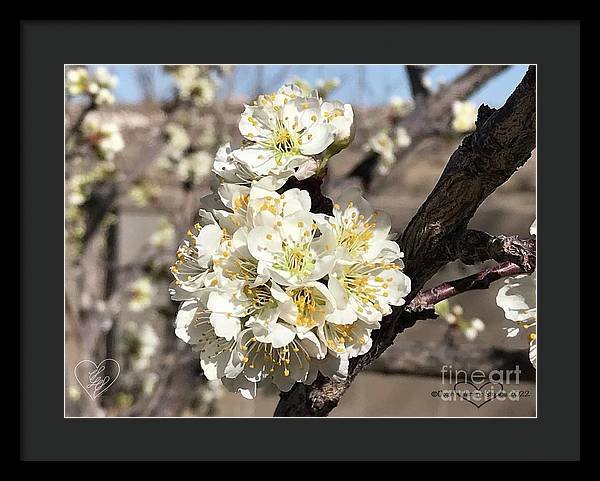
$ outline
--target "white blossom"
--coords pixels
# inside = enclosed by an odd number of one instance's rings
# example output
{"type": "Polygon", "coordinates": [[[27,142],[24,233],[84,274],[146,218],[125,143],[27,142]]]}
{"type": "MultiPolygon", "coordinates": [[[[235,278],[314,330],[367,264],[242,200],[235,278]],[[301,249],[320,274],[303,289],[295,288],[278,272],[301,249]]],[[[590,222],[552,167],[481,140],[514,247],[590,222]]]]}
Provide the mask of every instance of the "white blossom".
{"type": "Polygon", "coordinates": [[[175,239],[175,229],[174,225],[165,218],[162,218],[160,222],[159,228],[151,234],[150,241],[151,245],[160,248],[168,248],[174,243],[175,239]]]}
{"type": "Polygon", "coordinates": [[[407,131],[404,127],[398,127],[395,131],[395,143],[398,148],[406,148],[410,145],[412,141],[407,131]]]}
{"type": "Polygon", "coordinates": [[[382,158],[384,162],[391,165],[396,161],[394,150],[395,148],[394,140],[385,131],[381,131],[369,138],[366,147],[366,149],[370,150],[378,154],[382,158]]]}
{"type": "Polygon", "coordinates": [[[128,287],[129,295],[128,305],[129,309],[135,312],[141,312],[150,306],[157,290],[150,277],[143,276],[130,283],[128,287]]]}
{"type": "MultiPolygon", "coordinates": [[[[537,367],[537,303],[536,299],[537,293],[537,275],[535,271],[530,275],[521,275],[506,279],[499,291],[496,298],[497,305],[503,309],[506,318],[515,324],[507,329],[507,337],[515,337],[523,330],[528,333],[527,337],[529,344],[529,357],[534,367],[537,367]]],[[[531,226],[530,231],[531,235],[536,235],[537,231],[537,221],[535,220],[531,226]]]]}
{"type": "Polygon", "coordinates": [[[199,182],[209,175],[213,167],[213,159],[211,155],[204,151],[195,151],[181,158],[177,164],[176,170],[177,176],[181,181],[190,181],[199,182]]]}
{"type": "Polygon", "coordinates": [[[69,94],[75,96],[84,94],[87,92],[90,80],[89,75],[87,68],[83,67],[79,67],[77,68],[72,68],[67,70],[66,75],[66,87],[69,94]]]}
{"type": "Polygon", "coordinates": [[[453,114],[452,127],[456,132],[463,133],[473,131],[475,127],[477,116],[478,107],[471,102],[454,101],[453,106],[453,114]]]}
{"type": "Polygon", "coordinates": [[[124,335],[124,339],[132,361],[134,370],[145,370],[149,365],[160,344],[160,340],[153,327],[147,323],[138,323],[131,321],[125,324],[124,335]]]}
{"type": "Polygon", "coordinates": [[[92,117],[86,117],[82,127],[82,131],[89,144],[97,153],[102,158],[108,160],[112,160],[117,153],[124,149],[125,144],[117,125],[109,122],[101,122],[92,117]]]}
{"type": "Polygon", "coordinates": [[[231,152],[232,164],[240,167],[242,171],[249,171],[260,176],[274,176],[286,179],[295,174],[300,180],[313,175],[325,166],[327,160],[348,145],[353,135],[353,111],[351,106],[337,101],[324,101],[317,95],[306,95],[297,85],[285,85],[275,93],[259,96],[255,104],[246,106],[239,124],[239,131],[245,139],[245,143],[241,148],[231,152]]]}
{"type": "Polygon", "coordinates": [[[70,95],[78,96],[87,94],[96,105],[100,105],[111,104],[115,102],[115,98],[113,92],[118,83],[118,77],[110,73],[106,67],[98,67],[92,77],[87,68],[82,67],[68,69],[66,76],[67,90],[70,95]]]}
{"type": "Polygon", "coordinates": [[[469,341],[473,341],[485,328],[485,324],[481,319],[477,318],[468,319],[464,317],[464,310],[462,306],[458,304],[455,304],[451,306],[448,300],[444,300],[435,305],[435,312],[443,319],[447,322],[449,326],[461,332],[469,341]]]}
{"type": "Polygon", "coordinates": [[[399,96],[392,96],[389,102],[392,110],[398,117],[403,118],[414,110],[414,105],[412,101],[408,99],[405,99],[399,96]]]}

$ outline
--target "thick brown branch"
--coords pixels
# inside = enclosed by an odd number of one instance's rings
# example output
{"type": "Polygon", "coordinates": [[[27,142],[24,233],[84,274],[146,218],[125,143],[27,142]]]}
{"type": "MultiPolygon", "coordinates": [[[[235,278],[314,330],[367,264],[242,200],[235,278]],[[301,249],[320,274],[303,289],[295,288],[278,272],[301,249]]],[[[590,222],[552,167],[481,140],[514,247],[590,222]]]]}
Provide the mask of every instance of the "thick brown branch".
{"type": "MultiPolygon", "coordinates": [[[[476,131],[467,137],[451,157],[435,188],[408,225],[401,239],[401,245],[405,253],[405,271],[412,281],[412,291],[407,300],[411,301],[433,275],[448,262],[448,245],[464,236],[468,223],[481,203],[527,161],[535,145],[535,120],[536,94],[535,67],[530,67],[524,78],[502,108],[495,110],[485,107],[480,108],[476,131]]],[[[351,360],[348,378],[342,382],[335,382],[321,376],[310,386],[298,384],[288,393],[282,393],[280,402],[275,412],[275,416],[325,416],[335,407],[355,376],[383,353],[393,342],[397,334],[416,322],[402,315],[404,309],[398,308],[384,319],[381,329],[373,331],[373,345],[370,351],[364,355],[351,360]]]]}
{"type": "Polygon", "coordinates": [[[536,261],[536,244],[534,239],[522,239],[517,236],[493,236],[485,232],[474,230],[467,230],[453,242],[449,242],[446,248],[448,261],[458,260],[467,265],[471,265],[491,260],[499,262],[512,262],[522,267],[525,272],[530,273],[535,269],[536,261]]]}
{"type": "Polygon", "coordinates": [[[406,70],[410,85],[413,98],[417,106],[421,105],[424,101],[431,93],[425,82],[425,74],[429,68],[428,66],[411,65],[407,65],[406,70]]]}

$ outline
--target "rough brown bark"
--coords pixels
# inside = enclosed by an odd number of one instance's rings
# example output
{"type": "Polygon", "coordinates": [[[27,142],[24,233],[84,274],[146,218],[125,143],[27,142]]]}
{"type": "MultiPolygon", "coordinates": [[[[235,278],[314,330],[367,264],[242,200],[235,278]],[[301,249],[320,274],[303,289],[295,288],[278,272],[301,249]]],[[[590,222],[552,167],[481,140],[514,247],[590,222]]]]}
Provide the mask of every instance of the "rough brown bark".
{"type": "MultiPolygon", "coordinates": [[[[459,148],[453,153],[436,186],[406,228],[400,242],[405,254],[405,271],[412,281],[412,291],[406,301],[411,301],[434,274],[449,261],[448,246],[454,246],[464,238],[470,220],[481,203],[526,162],[535,146],[535,123],[536,93],[535,67],[531,66],[521,82],[502,108],[496,110],[483,105],[479,110],[476,130],[464,139],[459,148]]],[[[397,334],[414,324],[415,320],[402,315],[404,308],[399,308],[385,318],[381,328],[373,332],[373,345],[369,353],[351,360],[348,378],[341,382],[335,382],[320,375],[310,387],[298,383],[288,394],[283,392],[274,416],[326,416],[336,406],[356,375],[384,352],[393,342],[397,334]]],[[[452,88],[457,90],[451,98],[460,98],[461,83],[452,88]]]]}

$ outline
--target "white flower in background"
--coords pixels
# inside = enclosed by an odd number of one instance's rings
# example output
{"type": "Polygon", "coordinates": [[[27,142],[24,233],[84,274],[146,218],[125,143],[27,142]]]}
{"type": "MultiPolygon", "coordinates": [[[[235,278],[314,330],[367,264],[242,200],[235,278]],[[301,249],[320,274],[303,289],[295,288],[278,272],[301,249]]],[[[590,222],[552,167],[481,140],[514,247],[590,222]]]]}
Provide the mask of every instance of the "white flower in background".
{"type": "Polygon", "coordinates": [[[129,198],[139,207],[146,207],[149,203],[157,198],[161,191],[160,185],[154,182],[147,180],[135,184],[129,189],[128,194],[129,198]]]}
{"type": "Polygon", "coordinates": [[[112,104],[116,101],[113,92],[118,83],[118,77],[110,73],[106,67],[98,67],[95,71],[93,81],[90,85],[88,92],[92,95],[94,103],[97,105],[112,104]]]}
{"type": "Polygon", "coordinates": [[[301,89],[303,96],[311,96],[316,92],[320,98],[325,98],[340,85],[341,81],[338,77],[327,79],[317,79],[313,87],[309,81],[301,78],[295,78],[292,83],[293,84],[301,89]]]}
{"type": "Polygon", "coordinates": [[[128,307],[131,311],[140,312],[144,310],[150,306],[154,297],[156,294],[157,290],[153,283],[151,277],[143,276],[130,283],[128,287],[129,294],[128,307]]]}
{"type": "Polygon", "coordinates": [[[169,220],[165,218],[161,218],[160,222],[159,227],[155,232],[153,232],[150,238],[150,244],[154,246],[159,248],[164,249],[171,247],[175,241],[175,228],[173,224],[169,220]]]}
{"type": "Polygon", "coordinates": [[[145,375],[143,382],[142,389],[145,395],[149,395],[153,392],[160,377],[156,372],[150,372],[145,375]]]}
{"type": "Polygon", "coordinates": [[[394,151],[395,145],[393,139],[389,136],[387,132],[382,131],[369,138],[367,145],[367,148],[378,154],[389,163],[395,162],[395,156],[394,151]]]}
{"type": "MultiPolygon", "coordinates": [[[[505,285],[500,288],[496,298],[497,305],[503,309],[507,319],[514,322],[515,326],[507,328],[507,337],[514,337],[518,335],[521,329],[528,333],[527,338],[529,342],[529,357],[533,366],[537,369],[537,270],[530,275],[519,275],[505,280],[505,285]]],[[[537,235],[537,220],[534,220],[530,228],[530,235],[537,235]]]]}
{"type": "Polygon", "coordinates": [[[100,89],[94,98],[94,102],[98,105],[109,105],[114,103],[115,99],[114,95],[110,90],[106,89],[100,89]]]}
{"type": "Polygon", "coordinates": [[[171,298],[181,302],[176,323],[176,334],[197,352],[208,380],[220,380],[226,388],[252,399],[259,385],[272,381],[281,391],[288,391],[297,382],[311,384],[319,373],[337,380],[347,377],[349,359],[367,352],[372,345],[371,333],[394,306],[402,305],[410,289],[410,280],[402,271],[401,250],[393,240],[389,216],[373,209],[358,191],[350,191],[340,199],[331,215],[313,214],[309,192],[296,188],[280,191],[289,177],[306,178],[319,172],[329,156],[348,144],[352,136],[353,112],[349,105],[305,95],[298,86],[286,85],[273,94],[260,96],[254,105],[246,107],[239,127],[246,140],[240,149],[234,150],[227,143],[218,150],[213,169],[218,178],[212,193],[201,199],[200,221],[189,232],[177,251],[177,260],[171,269],[175,280],[170,289],[171,298]]]}
{"type": "Polygon", "coordinates": [[[145,370],[149,365],[160,344],[160,340],[153,327],[147,323],[138,323],[131,321],[125,325],[124,334],[124,338],[127,351],[131,358],[134,370],[145,370]]]}
{"type": "Polygon", "coordinates": [[[95,72],[93,78],[90,74],[87,68],[83,67],[68,69],[66,77],[68,94],[76,96],[81,95],[88,95],[96,105],[112,104],[115,100],[113,92],[118,83],[118,77],[113,75],[104,67],[98,67],[95,72]]]}
{"type": "Polygon", "coordinates": [[[77,386],[71,385],[68,388],[67,392],[69,399],[73,402],[77,402],[79,401],[81,397],[81,392],[80,390],[77,386]]]}
{"type": "Polygon", "coordinates": [[[117,124],[107,122],[103,123],[92,117],[86,117],[82,127],[82,131],[88,143],[97,153],[103,159],[112,160],[116,154],[122,150],[125,145],[117,124]]]}
{"type": "Polygon", "coordinates": [[[96,164],[90,171],[74,174],[69,178],[67,183],[68,187],[67,198],[67,202],[73,214],[80,209],[77,209],[86,202],[89,198],[92,185],[106,181],[109,177],[115,173],[115,165],[110,161],[104,161],[96,164]]]}
{"type": "Polygon", "coordinates": [[[79,67],[77,68],[72,68],[67,70],[66,75],[66,87],[69,94],[75,96],[82,95],[87,93],[90,81],[88,69],[84,67],[79,67]]]}
{"type": "Polygon", "coordinates": [[[448,323],[448,325],[460,331],[469,341],[473,341],[485,328],[484,322],[478,318],[468,319],[464,317],[464,310],[462,306],[457,304],[451,306],[448,300],[444,300],[435,305],[435,312],[448,323]]]}
{"type": "Polygon", "coordinates": [[[101,88],[110,90],[114,90],[118,84],[118,77],[110,73],[106,67],[101,66],[96,69],[94,75],[94,80],[97,85],[101,88]]]}
{"type": "Polygon", "coordinates": [[[71,177],[68,181],[69,191],[68,198],[68,202],[70,205],[79,206],[86,202],[88,198],[87,186],[89,185],[88,179],[86,175],[80,174],[76,174],[71,177]]]}
{"type": "Polygon", "coordinates": [[[190,146],[190,139],[185,129],[180,125],[176,123],[171,122],[165,126],[164,131],[165,135],[167,139],[167,144],[169,152],[181,154],[184,151],[190,146]]]}
{"type": "Polygon", "coordinates": [[[407,148],[411,143],[411,138],[407,131],[404,127],[398,127],[395,131],[395,143],[398,148],[407,148]]]}
{"type": "Polygon", "coordinates": [[[325,98],[329,93],[337,88],[341,84],[341,80],[337,77],[335,77],[328,79],[319,79],[315,82],[315,86],[318,92],[320,97],[325,98]]]}
{"type": "Polygon", "coordinates": [[[181,158],[177,164],[176,169],[176,173],[179,180],[184,181],[188,181],[199,182],[209,175],[213,167],[214,160],[211,155],[204,151],[195,151],[181,158]]]}
{"type": "Polygon", "coordinates": [[[453,114],[452,127],[456,132],[463,133],[475,130],[478,109],[476,105],[468,101],[463,102],[461,101],[455,101],[453,104],[453,114]]]}
{"type": "Polygon", "coordinates": [[[389,102],[393,112],[397,116],[401,118],[406,116],[411,113],[414,109],[414,105],[412,101],[408,99],[405,99],[399,96],[392,96],[389,102]]]}

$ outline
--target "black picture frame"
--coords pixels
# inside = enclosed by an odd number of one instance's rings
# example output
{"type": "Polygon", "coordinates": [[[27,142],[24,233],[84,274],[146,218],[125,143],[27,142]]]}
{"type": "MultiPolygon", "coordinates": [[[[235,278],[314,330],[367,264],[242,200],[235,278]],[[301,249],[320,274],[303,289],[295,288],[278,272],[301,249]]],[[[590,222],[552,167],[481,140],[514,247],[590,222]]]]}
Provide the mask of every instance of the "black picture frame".
{"type": "Polygon", "coordinates": [[[166,21],[25,21],[21,23],[21,175],[20,398],[20,458],[26,460],[538,460],[577,460],[580,452],[580,355],[579,254],[580,232],[579,188],[580,172],[580,22],[404,21],[308,21],[166,21]],[[539,318],[538,418],[524,419],[197,419],[88,419],[64,418],[63,401],[64,292],[60,280],[64,274],[63,65],[81,63],[297,63],[538,64],[538,274],[539,318]]]}

